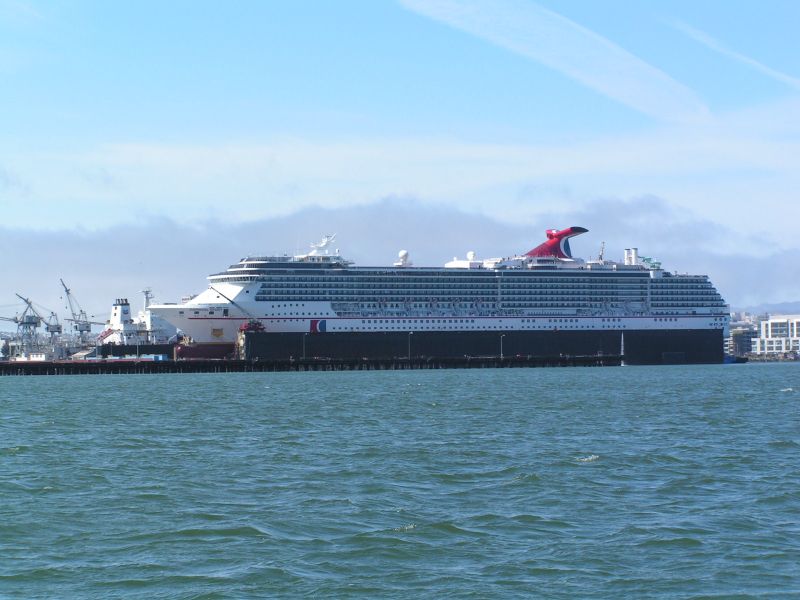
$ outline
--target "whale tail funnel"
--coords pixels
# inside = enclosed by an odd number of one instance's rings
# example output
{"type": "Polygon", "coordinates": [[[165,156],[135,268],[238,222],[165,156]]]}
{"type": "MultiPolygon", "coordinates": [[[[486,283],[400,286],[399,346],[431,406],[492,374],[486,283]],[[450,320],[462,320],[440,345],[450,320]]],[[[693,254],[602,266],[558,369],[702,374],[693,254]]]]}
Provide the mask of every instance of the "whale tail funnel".
{"type": "Polygon", "coordinates": [[[586,228],[574,226],[559,231],[554,229],[546,230],[547,240],[538,246],[525,253],[525,256],[532,257],[541,257],[572,258],[571,250],[569,244],[569,238],[579,235],[588,231],[586,228]]]}

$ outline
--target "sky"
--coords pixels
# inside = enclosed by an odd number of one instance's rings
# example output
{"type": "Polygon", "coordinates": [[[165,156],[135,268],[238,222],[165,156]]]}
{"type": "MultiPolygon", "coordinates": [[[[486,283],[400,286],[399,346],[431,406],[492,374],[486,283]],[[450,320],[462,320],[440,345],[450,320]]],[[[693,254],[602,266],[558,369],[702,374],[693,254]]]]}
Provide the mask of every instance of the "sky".
{"type": "Polygon", "coordinates": [[[594,256],[605,241],[607,257],[621,258],[623,248],[637,246],[643,254],[660,258],[668,270],[708,274],[733,306],[800,300],[800,207],[800,46],[795,44],[798,2],[563,0],[353,0],[115,2],[0,0],[0,316],[13,316],[23,308],[15,292],[67,317],[58,279],[64,277],[85,309],[104,321],[115,297],[138,298],[139,290],[151,286],[158,300],[171,301],[205,288],[205,278],[252,252],[294,252],[335,231],[341,252],[361,264],[390,264],[403,247],[419,265],[438,265],[471,249],[483,256],[506,256],[536,246],[547,228],[580,225],[590,230],[572,243],[575,255],[594,256]]]}

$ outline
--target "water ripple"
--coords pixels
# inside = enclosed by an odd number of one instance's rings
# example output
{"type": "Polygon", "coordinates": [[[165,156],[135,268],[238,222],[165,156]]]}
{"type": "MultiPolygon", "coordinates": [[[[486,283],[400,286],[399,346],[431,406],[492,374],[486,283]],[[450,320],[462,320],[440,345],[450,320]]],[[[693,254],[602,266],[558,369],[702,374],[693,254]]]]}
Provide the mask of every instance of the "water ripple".
{"type": "Polygon", "coordinates": [[[790,597],[800,592],[800,473],[796,458],[800,437],[796,364],[665,368],[172,375],[96,377],[8,378],[0,398],[0,597],[127,598],[392,597],[613,598],[790,597]],[[553,396],[551,389],[570,389],[568,397],[553,396]]]}

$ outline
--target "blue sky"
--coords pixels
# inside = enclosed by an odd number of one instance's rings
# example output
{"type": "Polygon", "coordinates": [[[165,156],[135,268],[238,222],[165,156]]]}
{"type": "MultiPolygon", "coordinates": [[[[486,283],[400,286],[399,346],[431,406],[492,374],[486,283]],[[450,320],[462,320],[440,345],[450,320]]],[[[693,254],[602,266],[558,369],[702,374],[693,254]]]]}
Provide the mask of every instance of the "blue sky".
{"type": "MultiPolygon", "coordinates": [[[[167,223],[172,231],[212,234],[215,226],[234,228],[262,221],[266,232],[274,221],[317,206],[329,216],[360,206],[376,208],[389,199],[405,202],[424,221],[431,210],[478,216],[510,227],[531,223],[530,242],[538,240],[541,226],[584,225],[596,234],[585,255],[602,239],[625,245],[656,246],[667,259],[685,260],[674,248],[676,231],[707,231],[696,249],[720,257],[711,277],[732,282],[722,293],[734,303],[800,299],[800,284],[735,283],[736,259],[792,262],[799,251],[797,192],[800,182],[800,47],[795,41],[800,4],[790,1],[697,1],[358,0],[220,2],[46,2],[0,0],[0,242],[34,234],[40,246],[57,239],[66,258],[63,235],[103,239],[116,227],[134,227],[145,244],[167,223]],[[615,229],[613,214],[648,214],[647,230],[615,229]],[[655,197],[659,216],[647,208],[655,197]],[[564,222],[585,216],[596,222],[564,222]]],[[[200,267],[210,273],[238,257],[233,243],[200,267]]],[[[367,231],[363,239],[341,241],[350,254],[373,258],[364,248],[377,244],[367,231]]],[[[17,287],[49,294],[24,272],[6,266],[17,287]]],[[[122,292],[104,288],[98,278],[91,292],[100,306],[122,292]]],[[[421,257],[436,265],[464,248],[444,248],[421,257]]],[[[170,274],[153,264],[152,281],[166,281],[170,274]]],[[[198,291],[203,281],[181,281],[183,291],[198,291]]],[[[406,246],[423,245],[411,226],[406,246]]],[[[363,210],[364,219],[381,219],[380,210],[363,210]]],[[[301,235],[313,239],[323,232],[311,227],[301,235]]],[[[494,254],[505,252],[500,234],[494,254]]],[[[673,268],[693,270],[691,261],[673,268]]]]}

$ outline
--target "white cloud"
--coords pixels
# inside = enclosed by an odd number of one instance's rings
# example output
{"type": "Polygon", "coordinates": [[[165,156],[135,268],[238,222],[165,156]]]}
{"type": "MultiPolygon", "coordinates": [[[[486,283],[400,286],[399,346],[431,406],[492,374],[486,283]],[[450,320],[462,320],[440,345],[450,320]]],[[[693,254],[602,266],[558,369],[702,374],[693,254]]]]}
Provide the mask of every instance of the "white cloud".
{"type": "MultiPolygon", "coordinates": [[[[564,144],[501,144],[437,138],[330,140],[283,139],[257,143],[190,145],[153,143],[111,144],[66,154],[0,156],[4,171],[26,186],[6,186],[1,198],[7,224],[47,228],[50,221],[70,226],[106,226],[161,215],[187,223],[210,219],[234,222],[288,214],[306,206],[340,207],[369,203],[386,196],[411,196],[435,203],[511,221],[533,220],[555,204],[587,205],[602,197],[633,197],[648,193],[668,198],[672,204],[740,231],[750,227],[771,229],[769,219],[750,223],[741,217],[755,204],[762,211],[799,216],[794,194],[800,183],[800,113],[796,102],[724,117],[706,127],[680,128],[564,144]]],[[[797,241],[789,233],[777,235],[784,243],[794,247],[797,241]]]]}
{"type": "Polygon", "coordinates": [[[701,100],[692,91],[663,72],[596,33],[558,14],[530,2],[521,0],[399,0],[402,5],[413,11],[492,42],[562,73],[595,91],[656,119],[675,122],[703,122],[709,113],[701,100]]]}

